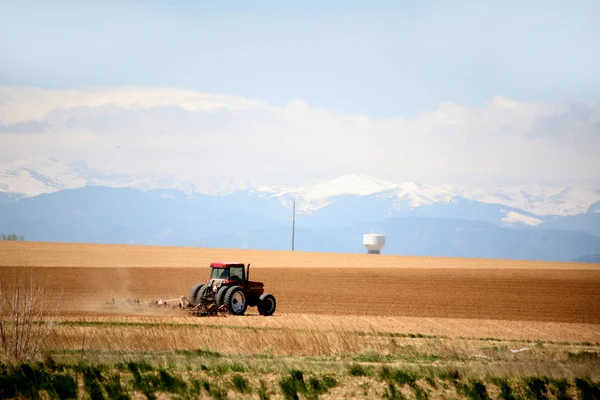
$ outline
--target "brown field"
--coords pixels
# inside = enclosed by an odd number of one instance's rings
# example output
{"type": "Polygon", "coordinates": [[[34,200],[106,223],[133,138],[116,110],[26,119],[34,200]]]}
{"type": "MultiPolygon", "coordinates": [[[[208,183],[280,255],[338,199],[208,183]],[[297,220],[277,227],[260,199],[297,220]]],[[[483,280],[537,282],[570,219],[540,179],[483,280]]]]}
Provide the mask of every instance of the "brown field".
{"type": "MultiPolygon", "coordinates": [[[[454,388],[437,379],[438,372],[458,368],[465,381],[482,378],[492,398],[500,397],[490,377],[504,377],[519,391],[522,376],[540,376],[553,379],[600,378],[600,265],[475,259],[411,257],[159,247],[15,242],[0,242],[0,283],[4,289],[20,271],[45,287],[49,306],[61,294],[61,316],[48,322],[52,332],[46,349],[57,361],[72,365],[84,361],[112,365],[125,361],[146,361],[184,374],[185,370],[224,388],[235,398],[240,397],[231,384],[233,369],[241,371],[255,389],[265,381],[272,398],[282,398],[280,379],[296,367],[315,377],[332,373],[340,382],[325,398],[382,398],[389,386],[374,373],[381,365],[420,373],[417,387],[398,386],[406,398],[424,398],[413,390],[426,390],[430,398],[460,398],[454,388]],[[273,317],[261,317],[253,307],[242,317],[198,318],[174,309],[132,308],[118,303],[129,298],[145,301],[186,297],[193,284],[206,279],[210,261],[239,261],[251,264],[251,279],[263,281],[279,302],[273,317]],[[369,372],[367,376],[349,376],[349,366],[359,363],[369,372]],[[437,381],[431,386],[424,378],[432,373],[437,381]],[[116,307],[104,304],[113,297],[117,302],[116,307]]],[[[574,399],[576,391],[573,385],[569,390],[574,399]]]]}
{"type": "Polygon", "coordinates": [[[217,260],[237,260],[251,263],[251,279],[265,282],[267,290],[273,293],[278,301],[278,314],[305,314],[445,318],[559,322],[600,324],[600,266],[592,264],[558,263],[544,263],[517,261],[334,254],[157,247],[4,242],[0,244],[0,279],[24,267],[32,268],[37,278],[45,283],[51,292],[63,292],[64,311],[98,311],[103,302],[112,299],[138,298],[142,300],[174,299],[187,294],[193,284],[206,278],[209,262],[217,260]]]}
{"type": "MultiPolygon", "coordinates": [[[[390,332],[397,331],[440,335],[482,337],[499,333],[508,338],[543,338],[547,340],[600,340],[600,266],[592,264],[552,263],[494,260],[328,254],[138,246],[127,246],[17,242],[2,242],[0,249],[0,281],[7,281],[16,271],[31,270],[38,281],[44,283],[50,296],[61,293],[63,314],[91,316],[134,314],[130,309],[108,309],[103,304],[114,297],[118,301],[133,297],[148,301],[160,298],[174,299],[187,294],[195,282],[205,279],[209,262],[217,260],[238,260],[252,263],[250,279],[263,281],[279,302],[276,316],[261,323],[286,325],[291,315],[309,315],[322,321],[347,326],[364,326],[390,332]]],[[[247,317],[241,319],[244,324],[259,324],[266,319],[250,317],[257,311],[250,307],[247,317]]]]}

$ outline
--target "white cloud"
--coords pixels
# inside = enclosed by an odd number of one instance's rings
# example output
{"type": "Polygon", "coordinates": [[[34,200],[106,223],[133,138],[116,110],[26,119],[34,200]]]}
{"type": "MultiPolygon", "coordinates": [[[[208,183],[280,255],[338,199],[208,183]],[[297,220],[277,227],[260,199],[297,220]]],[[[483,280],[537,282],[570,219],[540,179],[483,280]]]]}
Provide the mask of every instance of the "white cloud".
{"type": "Polygon", "coordinates": [[[67,109],[73,107],[96,107],[110,105],[131,109],[166,106],[176,106],[184,110],[193,111],[210,111],[223,108],[234,111],[240,111],[259,108],[268,110],[273,108],[263,102],[230,95],[203,93],[185,89],[128,87],[69,90],[50,90],[34,87],[13,87],[0,85],[0,120],[7,124],[13,124],[24,121],[41,119],[48,113],[57,109],[67,109]]]}
{"type": "Polygon", "coordinates": [[[234,96],[202,93],[188,89],[131,87],[108,89],[54,90],[0,86],[0,111],[2,159],[43,155],[66,159],[80,159],[97,168],[120,173],[168,173],[198,183],[234,176],[258,183],[288,186],[355,172],[362,172],[392,181],[414,180],[430,183],[463,183],[467,180],[477,180],[493,184],[501,180],[600,179],[600,158],[596,154],[600,144],[600,106],[596,104],[546,104],[522,103],[496,97],[480,107],[467,107],[444,101],[436,110],[424,112],[413,118],[372,119],[362,115],[343,114],[315,108],[299,100],[293,100],[283,107],[275,107],[260,101],[234,96]],[[25,135],[24,128],[44,126],[25,135]],[[10,126],[18,127],[18,131],[10,132],[10,126]]]}

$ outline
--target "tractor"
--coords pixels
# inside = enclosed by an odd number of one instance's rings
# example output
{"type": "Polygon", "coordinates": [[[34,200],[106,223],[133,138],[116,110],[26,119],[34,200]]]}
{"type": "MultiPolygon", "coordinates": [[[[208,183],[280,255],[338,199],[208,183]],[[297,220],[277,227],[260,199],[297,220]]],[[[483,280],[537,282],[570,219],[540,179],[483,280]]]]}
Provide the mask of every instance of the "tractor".
{"type": "Polygon", "coordinates": [[[219,309],[226,309],[234,315],[243,315],[246,311],[248,306],[257,307],[260,314],[266,316],[270,316],[275,312],[276,306],[276,302],[275,298],[272,294],[264,292],[264,283],[249,280],[250,264],[246,266],[242,263],[230,263],[214,262],[210,264],[211,271],[210,278],[206,280],[206,284],[201,282],[193,286],[190,293],[189,300],[196,305],[212,303],[219,309]]]}

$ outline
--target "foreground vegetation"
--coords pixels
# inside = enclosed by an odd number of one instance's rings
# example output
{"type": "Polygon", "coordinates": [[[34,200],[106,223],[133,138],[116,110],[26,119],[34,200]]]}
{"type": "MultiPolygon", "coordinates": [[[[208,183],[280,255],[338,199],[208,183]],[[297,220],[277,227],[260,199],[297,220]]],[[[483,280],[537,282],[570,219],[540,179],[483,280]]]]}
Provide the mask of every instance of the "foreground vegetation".
{"type": "Polygon", "coordinates": [[[417,369],[397,368],[383,364],[354,362],[341,364],[324,360],[286,360],[278,358],[234,358],[203,350],[183,352],[185,362],[164,362],[159,354],[137,354],[138,361],[127,361],[110,364],[81,361],[74,362],[75,355],[68,352],[46,357],[43,362],[0,365],[0,398],[25,397],[32,398],[40,396],[55,398],[125,399],[136,398],[175,398],[179,399],[208,398],[223,399],[227,398],[290,399],[344,398],[423,399],[433,398],[500,399],[600,399],[600,382],[586,377],[567,379],[538,376],[509,377],[465,375],[455,368],[433,367],[417,369]]]}
{"type": "Polygon", "coordinates": [[[115,317],[52,320],[53,330],[46,347],[36,362],[8,363],[0,365],[0,397],[37,397],[92,399],[192,399],[196,398],[313,399],[361,398],[384,399],[600,399],[600,343],[555,342],[504,340],[500,338],[457,338],[426,335],[340,329],[275,328],[224,324],[217,319],[207,320],[190,319],[188,323],[170,323],[170,318],[141,318],[134,322],[124,322],[115,317]]]}

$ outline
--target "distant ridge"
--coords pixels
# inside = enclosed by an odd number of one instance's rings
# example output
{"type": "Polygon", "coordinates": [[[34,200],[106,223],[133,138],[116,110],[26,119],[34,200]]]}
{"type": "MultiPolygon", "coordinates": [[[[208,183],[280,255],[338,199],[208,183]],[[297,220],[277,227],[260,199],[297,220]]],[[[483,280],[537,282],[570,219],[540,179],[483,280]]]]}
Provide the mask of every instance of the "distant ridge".
{"type": "Polygon", "coordinates": [[[0,162],[0,192],[18,197],[29,196],[91,186],[126,187],[147,191],[157,189],[171,189],[191,194],[202,194],[227,196],[247,192],[258,197],[278,199],[284,205],[291,204],[290,198],[297,198],[300,213],[312,213],[349,197],[372,196],[387,200],[395,208],[416,208],[439,204],[451,203],[456,199],[465,199],[480,203],[504,205],[516,212],[507,218],[508,224],[518,220],[520,224],[533,225],[541,223],[535,217],[544,216],[573,216],[600,209],[600,184],[576,184],[569,186],[534,185],[486,187],[451,185],[434,186],[416,182],[394,183],[361,173],[343,175],[331,180],[300,187],[276,187],[256,185],[244,179],[232,177],[212,182],[198,182],[193,179],[177,177],[171,174],[159,174],[153,173],[142,176],[135,176],[98,170],[89,166],[83,161],[64,161],[53,158],[33,157],[28,159],[0,162]]]}

